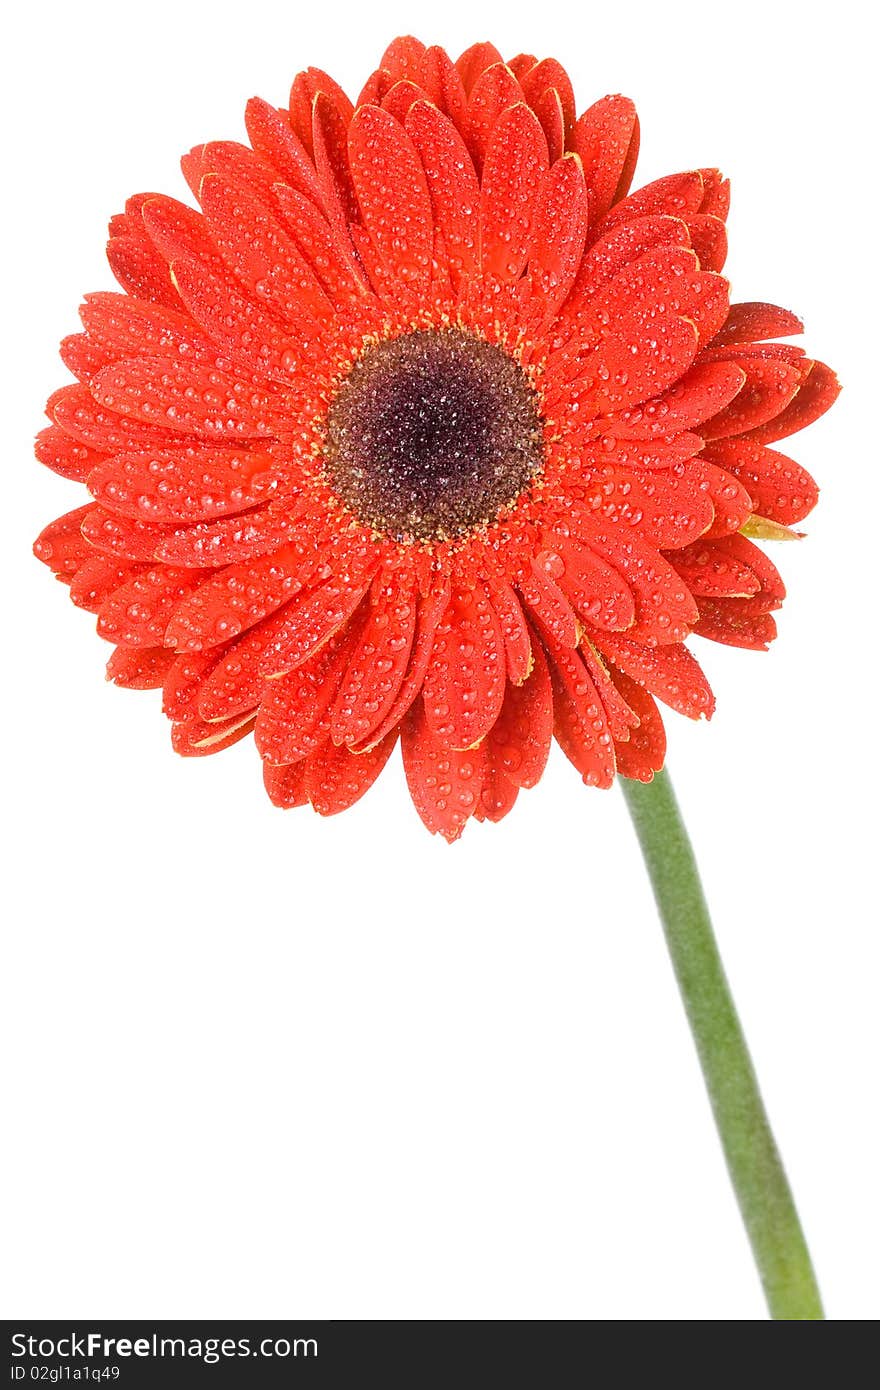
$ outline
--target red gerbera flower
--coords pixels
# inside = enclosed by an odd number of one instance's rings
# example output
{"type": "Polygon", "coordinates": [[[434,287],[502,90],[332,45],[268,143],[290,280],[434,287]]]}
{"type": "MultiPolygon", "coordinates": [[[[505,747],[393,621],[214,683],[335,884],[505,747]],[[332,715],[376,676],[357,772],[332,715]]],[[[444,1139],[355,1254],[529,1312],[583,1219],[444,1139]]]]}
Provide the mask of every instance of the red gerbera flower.
{"type": "Polygon", "coordinates": [[[331,813],[350,807],[373,783],[400,738],[410,794],[426,826],[454,840],[470,816],[498,821],[541,776],[554,735],[587,784],[609,787],[616,772],[648,781],[663,764],[666,737],[654,697],[691,717],[710,716],[714,697],[685,640],[693,634],[741,647],[766,648],[784,592],[778,572],[752,540],[788,535],[816,502],[815,483],[795,462],[768,446],[824,413],[839,389],[828,368],[771,339],[802,330],[794,315],[768,304],[729,304],[723,266],[728,185],[714,169],[676,173],[627,196],[638,148],[638,120],[627,98],[604,97],[578,118],[569,77],[557,61],[520,56],[506,65],[491,44],[475,45],[457,61],[408,37],[392,43],[354,106],[330,77],[312,68],[295,78],[287,111],[252,99],[245,114],[250,146],[225,141],[194,148],[182,165],[201,212],[165,196],[138,194],[110,224],[109,262],[124,291],[86,297],[82,333],[64,340],[62,358],[78,380],[52,395],[36,454],[61,475],[86,483],[93,500],[47,527],[35,547],[115,647],[107,671],[123,687],[162,687],[175,749],[186,756],[219,751],[253,731],[273,802],[331,813]]]}

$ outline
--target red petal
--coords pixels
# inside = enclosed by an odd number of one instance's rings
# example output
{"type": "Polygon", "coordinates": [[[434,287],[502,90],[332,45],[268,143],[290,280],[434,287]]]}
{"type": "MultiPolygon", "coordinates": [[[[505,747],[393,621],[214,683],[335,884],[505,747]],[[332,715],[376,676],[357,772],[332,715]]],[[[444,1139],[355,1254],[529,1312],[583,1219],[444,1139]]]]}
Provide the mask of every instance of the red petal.
{"type": "Polygon", "coordinates": [[[327,222],[312,202],[293,190],[277,185],[275,195],[282,218],[303,253],[317,274],[332,301],[339,307],[353,299],[362,302],[370,294],[363,271],[356,261],[348,238],[343,238],[338,229],[327,222]]]}
{"type": "Polygon", "coordinates": [[[98,634],[109,641],[130,646],[157,646],[166,644],[166,630],[172,613],[181,600],[191,593],[202,577],[200,572],[163,566],[139,573],[110,595],[101,606],[98,615],[98,634]]]}
{"type": "Polygon", "coordinates": [[[95,550],[106,556],[125,561],[151,563],[160,557],[157,552],[166,531],[134,519],[116,515],[95,504],[88,509],[82,525],[83,534],[95,550]]]}
{"type": "Polygon", "coordinates": [[[687,249],[690,244],[687,229],[681,221],[670,217],[659,216],[640,218],[613,228],[598,238],[583,257],[572,294],[566,306],[566,316],[577,317],[625,267],[642,258],[649,252],[665,246],[687,249]]]}
{"type": "Polygon", "coordinates": [[[82,533],[82,524],[92,507],[86,506],[74,510],[51,522],[40,534],[33,546],[35,556],[50,568],[59,580],[69,583],[77,571],[95,552],[82,533]]]}
{"type": "Polygon", "coordinates": [[[364,628],[352,652],[333,712],[330,731],[332,740],[338,744],[363,744],[382,722],[396,699],[407,671],[416,630],[417,600],[410,584],[392,575],[373,583],[369,613],[364,628]]]}
{"type": "Polygon", "coordinates": [[[347,624],[359,606],[379,562],[376,556],[370,564],[358,563],[346,568],[342,575],[304,593],[286,608],[283,621],[262,661],[261,668],[263,675],[273,678],[298,666],[312,657],[323,644],[347,624]]]}
{"type": "Polygon", "coordinates": [[[349,124],[329,97],[319,93],[314,100],[312,111],[312,139],[316,169],[322,193],[321,203],[331,221],[337,224],[343,235],[347,224],[358,221],[357,201],[349,165],[348,144],[348,132],[349,124]]]}
{"type": "Polygon", "coordinates": [[[198,719],[198,699],[205,680],[222,654],[222,650],[216,648],[208,652],[190,653],[176,656],[168,670],[163,686],[162,712],[175,723],[198,719]]]}
{"type": "Polygon", "coordinates": [[[243,636],[225,646],[215,663],[205,675],[198,692],[197,711],[200,718],[209,723],[230,719],[245,711],[254,709],[259,705],[265,689],[265,680],[260,671],[260,662],[284,619],[284,609],[252,628],[243,636]]]}
{"type": "Polygon", "coordinates": [[[313,146],[314,132],[312,119],[315,106],[320,96],[334,111],[341,126],[346,127],[352,118],[353,107],[345,93],[332,77],[319,68],[312,67],[297,74],[292,84],[289,101],[289,107],[291,123],[311,155],[315,153],[313,146]]]}
{"type": "Polygon", "coordinates": [[[793,399],[801,381],[802,373],[799,368],[781,360],[742,355],[737,362],[745,374],[745,383],[731,403],[701,427],[701,432],[706,439],[716,439],[741,434],[775,419],[793,399]]]}
{"type": "Polygon", "coordinates": [[[292,506],[284,510],[259,509],[247,514],[199,524],[193,527],[156,530],[151,555],[168,563],[197,568],[222,566],[250,561],[282,548],[298,532],[297,510],[292,506]]]}
{"type": "Polygon", "coordinates": [[[548,161],[546,141],[537,119],[527,106],[521,103],[504,113],[494,125],[487,146],[481,185],[480,223],[481,229],[481,262],[484,275],[503,283],[514,282],[523,271],[530,249],[534,214],[541,182],[548,161]]]}
{"type": "Polygon", "coordinates": [[[700,481],[705,488],[714,510],[714,520],[704,534],[704,539],[723,536],[737,531],[745,524],[753,510],[750,496],[740,482],[730,473],[714,464],[709,458],[702,455],[691,462],[689,470],[695,482],[700,481]]]}
{"type": "Polygon", "coordinates": [[[694,214],[685,219],[690,234],[691,244],[698,257],[702,270],[721,271],[726,261],[728,245],[727,234],[724,222],[714,215],[694,214]]]}
{"type": "Polygon", "coordinates": [[[518,586],[520,593],[530,612],[544,633],[550,636],[562,647],[575,648],[579,639],[575,613],[566,595],[543,565],[534,560],[529,575],[519,581],[518,586]]]}
{"type": "Polygon", "coordinates": [[[621,775],[645,782],[651,781],[654,773],[661,770],[664,764],[666,751],[666,735],[661,715],[653,699],[641,685],[631,679],[622,672],[615,671],[614,680],[622,695],[639,719],[638,727],[631,730],[628,739],[615,745],[618,771],[621,775]]]}
{"type": "Polygon", "coordinates": [[[292,764],[275,766],[267,762],[263,762],[263,773],[264,785],[272,803],[282,809],[289,809],[307,804],[308,800],[304,785],[305,775],[305,761],[301,761],[292,764]]]}
{"type": "Polygon", "coordinates": [[[116,453],[153,446],[173,445],[180,442],[180,438],[172,429],[155,427],[101,407],[86,388],[79,385],[71,385],[56,392],[50,399],[47,410],[66,434],[89,449],[101,453],[116,453]]]}
{"type": "Polygon", "coordinates": [[[395,728],[380,742],[364,752],[355,755],[346,747],[337,747],[330,741],[306,759],[304,788],[313,807],[320,815],[329,816],[350,808],[369,790],[383,769],[397,741],[398,732],[395,728]]]}
{"type": "Polygon", "coordinates": [[[504,775],[499,762],[491,746],[486,746],[483,778],[478,806],[474,814],[478,821],[488,820],[496,824],[507,815],[515,803],[519,789],[504,775]]]}
{"type": "Polygon", "coordinates": [[[69,481],[83,482],[88,473],[101,456],[97,451],[88,448],[71,437],[57,425],[49,425],[38,434],[35,446],[35,454],[38,461],[69,481]]]}
{"type": "Polygon", "coordinates": [[[749,439],[754,442],[769,444],[786,437],[806,427],[824,414],[836,400],[841,388],[835,374],[823,363],[815,361],[790,403],[777,415],[758,427],[750,430],[749,439]]]}
{"type": "Polygon", "coordinates": [[[552,653],[550,669],[553,686],[555,736],[565,754],[581,774],[585,785],[608,787],[613,781],[615,770],[614,747],[604,708],[594,684],[579,654],[560,649],[552,653]]]}
{"type": "Polygon", "coordinates": [[[302,588],[303,550],[300,545],[291,545],[278,552],[238,565],[230,565],[205,580],[176,610],[167,630],[167,643],[181,650],[195,651],[227,641],[259,622],[295,595],[302,588]]]}
{"type": "Polygon", "coordinates": [[[216,174],[202,180],[201,201],[212,236],[228,264],[256,302],[262,302],[284,322],[294,328],[306,325],[314,317],[327,317],[331,304],[314,274],[278,219],[246,188],[228,183],[216,174]]]}
{"type": "Polygon", "coordinates": [[[387,47],[380,60],[379,67],[389,72],[395,80],[406,78],[416,81],[421,81],[426,54],[426,46],[415,37],[406,35],[395,38],[387,47]]]}
{"type": "Polygon", "coordinates": [[[495,46],[487,42],[480,42],[469,47],[457,60],[455,66],[460,75],[466,94],[470,95],[472,88],[482,73],[492,66],[503,63],[502,56],[495,46]]]}
{"type": "Polygon", "coordinates": [[[93,377],[113,360],[112,356],[85,333],[69,335],[60,344],[59,354],[65,366],[80,381],[87,384],[93,377]]]}
{"type": "Polygon", "coordinates": [[[698,362],[667,391],[658,397],[620,412],[609,420],[609,426],[618,438],[648,439],[658,435],[669,435],[682,430],[690,430],[716,414],[734,399],[746,380],[744,371],[736,363],[724,362],[702,363],[698,362]]]}
{"type": "Polygon", "coordinates": [[[537,118],[544,133],[547,145],[550,164],[557,162],[565,152],[565,117],[558,91],[549,88],[535,101],[529,103],[537,118]]]}
{"type": "Polygon", "coordinates": [[[88,483],[92,495],[109,509],[156,523],[203,520],[244,511],[270,496],[278,481],[278,465],[267,455],[255,452],[197,447],[121,454],[100,462],[90,473],[88,483]]]}
{"type": "Polygon", "coordinates": [[[549,669],[540,643],[533,643],[534,660],[530,676],[520,685],[508,684],[502,709],[488,736],[494,765],[502,770],[506,778],[515,786],[528,788],[536,785],[542,776],[549,753],[553,730],[553,702],[549,669]]]}
{"type": "Polygon", "coordinates": [[[169,669],[175,658],[173,653],[162,647],[142,648],[117,647],[107,663],[107,678],[120,687],[137,690],[148,690],[162,687],[169,669]]]}
{"type": "Polygon", "coordinates": [[[570,135],[575,124],[576,114],[575,97],[570,79],[565,69],[556,59],[548,58],[541,61],[517,75],[528,103],[536,108],[545,94],[553,91],[556,95],[563,113],[566,139],[570,135]]]}
{"type": "Polygon", "coordinates": [[[203,756],[218,753],[235,744],[248,735],[254,729],[254,716],[240,716],[230,724],[214,725],[205,724],[198,720],[192,720],[172,726],[172,746],[179,755],[187,757],[203,756]]]}
{"type": "Polygon", "coordinates": [[[627,98],[618,95],[604,97],[587,110],[575,124],[571,145],[582,161],[586,183],[591,195],[591,215],[597,222],[604,217],[610,207],[626,195],[633,177],[639,149],[639,123],[634,104],[627,98]]]}
{"type": "Polygon", "coordinates": [[[785,525],[792,525],[802,520],[814,507],[818,499],[818,488],[811,476],[795,460],[748,439],[737,438],[719,441],[710,445],[705,457],[721,466],[744,486],[752,500],[752,511],[785,525]]]}
{"type": "Polygon", "coordinates": [[[498,62],[481,73],[469,93],[467,143],[477,169],[481,169],[492,132],[503,114],[512,107],[523,102],[522,90],[511,72],[502,62],[498,62]]]}
{"type": "Polygon", "coordinates": [[[153,246],[131,237],[114,237],[108,242],[106,254],[109,265],[116,279],[127,293],[139,299],[171,307],[180,307],[180,300],[172,281],[168,264],[156,251],[153,246]]]}
{"type": "Polygon", "coordinates": [[[405,678],[391,708],[380,725],[369,737],[371,744],[380,740],[399,722],[410,708],[421,690],[433,649],[435,633],[450,601],[449,585],[445,583],[421,601],[418,608],[417,629],[405,678]]]}
{"type": "Polygon", "coordinates": [[[451,119],[461,132],[465,130],[467,116],[467,100],[461,76],[444,49],[432,45],[425,53],[422,82],[432,103],[451,119]]]}
{"type": "Polygon", "coordinates": [[[636,217],[664,215],[682,218],[700,211],[704,193],[703,179],[699,171],[688,171],[661,178],[643,187],[615,206],[604,219],[602,225],[603,233],[613,226],[636,217]]]}
{"type": "Polygon", "coordinates": [[[710,718],[714,710],[714,698],[705,676],[692,654],[681,643],[652,647],[645,646],[619,635],[603,634],[596,641],[602,652],[614,665],[669,706],[690,718],[710,718]]]}
{"type": "Polygon", "coordinates": [[[633,536],[620,535],[608,528],[601,530],[597,528],[591,542],[623,576],[632,592],[636,608],[636,621],[631,630],[633,636],[647,642],[673,643],[683,641],[697,618],[697,609],[693,599],[679,577],[664,558],[633,536]]]}
{"type": "Polygon", "coordinates": [[[255,439],[274,435],[278,425],[275,399],[240,380],[219,371],[209,371],[194,364],[164,358],[159,364],[152,358],[133,358],[107,368],[96,377],[92,389],[99,405],[157,426],[171,426],[176,430],[210,439],[255,439]]]}
{"type": "Polygon", "coordinates": [[[521,685],[527,678],[532,668],[532,645],[528,627],[521,605],[514,590],[506,580],[497,576],[490,576],[487,580],[487,588],[500,623],[505,645],[508,679],[515,685],[521,685]]]}
{"type": "Polygon", "coordinates": [[[506,680],[503,638],[500,622],[485,586],[477,582],[474,588],[454,590],[449,605],[437,628],[430,660],[425,674],[423,688],[425,716],[435,738],[454,749],[470,749],[483,739],[496,719],[503,702],[506,680]]]}
{"type": "Polygon", "coordinates": [[[292,763],[311,754],[325,742],[329,731],[329,713],[345,669],[350,640],[348,631],[339,636],[332,638],[310,659],[294,670],[266,683],[258,713],[255,734],[257,748],[264,760],[278,764],[292,763]]]}
{"type": "Polygon", "coordinates": [[[804,323],[792,313],[775,305],[759,302],[732,303],[724,324],[713,340],[712,346],[769,340],[778,337],[784,337],[803,332],[804,323]]]}
{"type": "Polygon", "coordinates": [[[433,106],[420,101],[412,107],[407,116],[406,128],[420,156],[430,192],[434,224],[442,234],[448,263],[456,287],[474,273],[477,263],[480,193],[475,171],[463,140],[453,125],[433,106]]]}
{"type": "Polygon", "coordinates": [[[668,557],[672,564],[694,595],[700,597],[743,597],[755,595],[761,588],[760,582],[752,570],[729,551],[723,540],[713,541],[702,540],[668,557]]]}
{"type": "Polygon", "coordinates": [[[699,171],[703,180],[703,197],[700,207],[700,213],[714,216],[722,220],[726,219],[730,208],[730,180],[725,178],[719,169],[711,168],[704,168],[699,171]]]}
{"type": "MultiPolygon", "coordinates": [[[[269,377],[286,382],[303,344],[307,348],[319,334],[313,320],[304,317],[296,327],[282,327],[277,318],[264,311],[248,296],[237,289],[231,277],[215,274],[194,257],[180,256],[173,263],[175,283],[190,312],[207,333],[233,361],[234,366],[240,365],[259,381],[269,377]]],[[[254,401],[269,400],[258,390],[254,395],[254,401]]],[[[248,389],[246,378],[239,383],[244,394],[248,389]]]]}
{"type": "Polygon", "coordinates": [[[398,122],[388,113],[373,107],[362,107],[355,115],[349,131],[349,153],[352,175],[364,223],[387,269],[407,287],[417,293],[425,293],[430,283],[433,240],[431,201],[423,168],[414,144],[398,122]]]}
{"type": "Polygon", "coordinates": [[[90,545],[90,554],[74,575],[70,588],[70,596],[73,603],[88,611],[96,613],[108,598],[137,574],[143,567],[97,553],[90,545]]]}
{"type": "Polygon", "coordinates": [[[91,339],[108,353],[110,359],[150,356],[178,358],[183,357],[203,363],[210,367],[219,365],[216,345],[201,331],[188,315],[153,304],[143,303],[115,293],[101,292],[88,295],[80,309],[80,317],[91,339]]]}
{"type": "Polygon", "coordinates": [[[422,702],[418,700],[408,713],[402,729],[402,746],[405,774],[414,805],[423,822],[432,833],[440,833],[451,843],[459,837],[467,821],[478,808],[486,761],[486,752],[483,746],[473,750],[456,751],[437,740],[428,723],[422,702]]]}
{"type": "Polygon", "coordinates": [[[752,650],[766,651],[777,634],[776,622],[770,614],[753,612],[746,605],[748,601],[718,599],[701,601],[700,619],[694,630],[697,635],[725,645],[752,650]]]}
{"type": "Polygon", "coordinates": [[[631,626],[635,619],[635,604],[629,588],[617,570],[592,551],[570,539],[561,536],[552,538],[547,549],[537,555],[537,565],[555,579],[583,621],[603,629],[622,630],[631,626]]]}
{"type": "Polygon", "coordinates": [[[543,178],[535,210],[532,247],[529,257],[530,280],[533,295],[540,296],[544,322],[556,313],[569,294],[581,260],[587,230],[588,210],[586,189],[578,161],[573,156],[567,156],[553,165],[543,178]]]}
{"type": "Polygon", "coordinates": [[[696,326],[690,319],[672,316],[663,317],[664,309],[659,301],[650,309],[625,313],[614,321],[613,334],[583,360],[577,385],[570,390],[571,402],[586,413],[609,415],[646,400],[664,391],[688,370],[697,352],[699,341],[696,326]],[[660,319],[653,321],[654,313],[660,313],[660,319]]]}
{"type": "Polygon", "coordinates": [[[245,121],[249,137],[256,152],[271,163],[288,185],[317,203],[321,202],[321,192],[314,167],[303,143],[294,132],[283,115],[259,98],[252,98],[246,106],[245,121]]]}

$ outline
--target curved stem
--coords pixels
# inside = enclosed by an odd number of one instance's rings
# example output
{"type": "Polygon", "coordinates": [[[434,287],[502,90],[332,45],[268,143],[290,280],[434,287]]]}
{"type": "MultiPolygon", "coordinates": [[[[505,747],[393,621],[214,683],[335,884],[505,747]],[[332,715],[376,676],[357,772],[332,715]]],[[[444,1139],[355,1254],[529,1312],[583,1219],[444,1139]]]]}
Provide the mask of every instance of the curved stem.
{"type": "Polygon", "coordinates": [[[701,1064],[725,1157],[773,1320],[821,1320],[824,1315],[812,1265],[791,1192],[763,1104],[747,1046],[721,962],[690,841],[667,773],[663,770],[649,785],[621,778],[622,787],[646,863],[679,987],[701,1064]]]}

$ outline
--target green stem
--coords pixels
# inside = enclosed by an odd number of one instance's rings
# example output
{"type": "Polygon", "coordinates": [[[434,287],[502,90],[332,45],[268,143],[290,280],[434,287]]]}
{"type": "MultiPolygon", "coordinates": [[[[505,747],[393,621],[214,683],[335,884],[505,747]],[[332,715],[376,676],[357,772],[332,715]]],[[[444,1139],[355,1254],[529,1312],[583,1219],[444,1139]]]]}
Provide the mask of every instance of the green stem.
{"type": "Polygon", "coordinates": [[[744,1035],[726,979],[690,843],[668,775],[664,770],[649,785],[624,778],[620,780],[649,874],[675,972],[703,1072],[728,1168],[773,1320],[822,1320],[824,1315],[813,1269],[791,1192],[763,1104],[744,1035]]]}

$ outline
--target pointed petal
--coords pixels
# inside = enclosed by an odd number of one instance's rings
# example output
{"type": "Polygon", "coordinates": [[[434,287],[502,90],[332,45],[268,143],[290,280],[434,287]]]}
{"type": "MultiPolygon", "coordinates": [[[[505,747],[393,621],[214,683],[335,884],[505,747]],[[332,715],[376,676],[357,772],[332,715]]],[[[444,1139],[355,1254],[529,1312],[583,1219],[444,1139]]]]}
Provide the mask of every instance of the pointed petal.
{"type": "Polygon", "coordinates": [[[159,524],[178,521],[198,521],[241,512],[265,500],[277,486],[280,471],[273,458],[257,452],[196,447],[118,454],[97,464],[89,474],[88,486],[93,496],[110,510],[159,524]]]}
{"type": "Polygon", "coordinates": [[[841,388],[835,374],[823,363],[816,361],[787,406],[765,423],[749,431],[749,439],[755,442],[769,444],[786,437],[806,427],[824,414],[836,400],[841,388]]]}
{"type": "Polygon", "coordinates": [[[481,183],[480,224],[481,230],[481,264],[484,276],[502,283],[514,282],[523,270],[530,250],[534,215],[542,179],[548,160],[545,137],[535,115],[521,102],[504,113],[495,124],[488,142],[481,183]]]}
{"type": "Polygon", "coordinates": [[[35,557],[48,566],[58,579],[69,584],[79,568],[94,554],[94,550],[82,533],[82,524],[92,509],[90,505],[72,510],[45,527],[33,545],[35,557]]]}
{"type": "Polygon", "coordinates": [[[478,582],[473,589],[454,589],[449,605],[437,628],[431,658],[425,674],[423,688],[425,718],[434,736],[440,743],[456,749],[470,749],[483,739],[496,719],[503,701],[506,679],[503,637],[500,622],[484,585],[478,582]]]}
{"type": "Polygon", "coordinates": [[[383,740],[366,751],[355,755],[347,747],[334,745],[330,740],[306,759],[304,789],[314,809],[323,816],[333,815],[350,808],[369,790],[385,766],[397,742],[398,730],[394,729],[383,740]]]}
{"type": "Polygon", "coordinates": [[[286,765],[276,765],[263,761],[263,778],[266,791],[273,804],[281,809],[290,809],[307,804],[308,800],[304,785],[305,761],[301,761],[286,765]]]}
{"type": "Polygon", "coordinates": [[[426,292],[430,282],[433,241],[433,223],[430,197],[424,171],[415,146],[400,124],[388,113],[373,107],[361,107],[355,116],[349,131],[349,152],[352,176],[363,221],[384,264],[402,285],[417,294],[426,292]]]}
{"type": "Polygon", "coordinates": [[[507,580],[499,576],[490,576],[487,580],[487,588],[501,627],[505,648],[508,679],[516,686],[521,685],[527,678],[532,668],[532,645],[528,625],[517,595],[507,580]]]}
{"type": "Polygon", "coordinates": [[[35,455],[38,461],[62,477],[75,482],[83,482],[91,469],[97,463],[101,456],[98,452],[89,448],[75,440],[57,425],[49,425],[38,434],[35,444],[35,455]]]}
{"type": "Polygon", "coordinates": [[[514,786],[529,788],[535,786],[542,776],[549,754],[553,730],[553,701],[549,669],[540,642],[534,641],[533,646],[534,657],[531,673],[521,685],[508,684],[502,709],[488,736],[494,763],[514,786]]]}
{"type": "Polygon", "coordinates": [[[771,304],[759,302],[732,303],[727,318],[713,340],[712,346],[761,341],[803,333],[804,326],[801,320],[787,310],[771,304]]]}
{"type": "Polygon", "coordinates": [[[434,225],[442,233],[446,256],[456,289],[476,271],[478,254],[480,190],[474,168],[462,138],[452,123],[434,107],[424,102],[418,102],[408,112],[406,128],[421,159],[430,193],[434,225]]]}
{"type": "Polygon", "coordinates": [[[602,634],[595,643],[612,664],[669,706],[690,718],[710,718],[714,710],[714,697],[704,674],[689,650],[681,643],[648,647],[617,634],[602,634]]]}
{"type": "Polygon", "coordinates": [[[713,440],[742,434],[776,419],[794,398],[802,379],[800,368],[781,360],[753,357],[742,355],[737,362],[745,374],[746,379],[741,389],[728,406],[702,425],[701,432],[706,439],[713,440]]]}
{"type": "Polygon", "coordinates": [[[598,223],[614,204],[626,195],[633,177],[639,149],[639,122],[634,104],[628,98],[616,95],[605,97],[589,108],[576,123],[572,137],[572,146],[582,161],[586,185],[590,191],[592,216],[598,223]]]}
{"type": "Polygon", "coordinates": [[[818,487],[810,475],[796,461],[749,438],[734,438],[718,441],[709,446],[705,457],[723,468],[743,485],[751,498],[754,512],[789,527],[802,520],[814,507],[818,499],[818,487]]]}
{"type": "Polygon", "coordinates": [[[106,670],[108,680],[123,688],[138,690],[148,690],[161,688],[175,655],[164,647],[134,648],[119,646],[108,660],[106,670]]]}
{"type": "Polygon", "coordinates": [[[194,590],[202,577],[201,572],[162,566],[140,572],[108,596],[98,610],[97,633],[106,640],[128,646],[165,646],[167,625],[175,607],[194,590]]]}
{"type": "Polygon", "coordinates": [[[389,712],[400,690],[408,667],[415,635],[418,609],[411,583],[391,575],[372,585],[369,614],[362,632],[352,652],[333,711],[330,734],[335,744],[361,744],[367,741],[389,712]]]}
{"type": "Polygon", "coordinates": [[[556,580],[580,618],[592,626],[610,630],[625,630],[635,622],[635,606],[632,593],[620,573],[593,551],[564,536],[552,538],[552,543],[537,556],[537,565],[556,580]]]}
{"type": "Polygon", "coordinates": [[[666,736],[662,718],[654,700],[644,687],[620,671],[614,673],[614,681],[622,695],[639,719],[638,727],[631,729],[628,740],[615,744],[618,772],[623,776],[646,782],[651,781],[654,773],[661,770],[665,762],[666,746],[666,736]]]}
{"type": "Polygon", "coordinates": [[[538,195],[534,218],[532,247],[529,256],[529,271],[533,297],[538,297],[542,308],[542,323],[554,316],[570,292],[581,260],[587,230],[588,210],[586,189],[579,163],[574,156],[566,156],[555,163],[544,176],[538,195]]]}
{"type": "Polygon", "coordinates": [[[426,720],[423,703],[420,699],[410,708],[402,729],[402,749],[406,779],[415,808],[426,827],[433,833],[441,833],[450,844],[459,837],[467,821],[477,810],[485,770],[486,752],[484,747],[470,750],[455,751],[437,739],[426,720]]]}
{"type": "Polygon", "coordinates": [[[612,784],[615,772],[614,746],[604,708],[594,684],[578,652],[572,652],[559,649],[551,653],[550,668],[553,690],[555,736],[563,751],[580,773],[586,786],[608,787],[612,784]]]}

